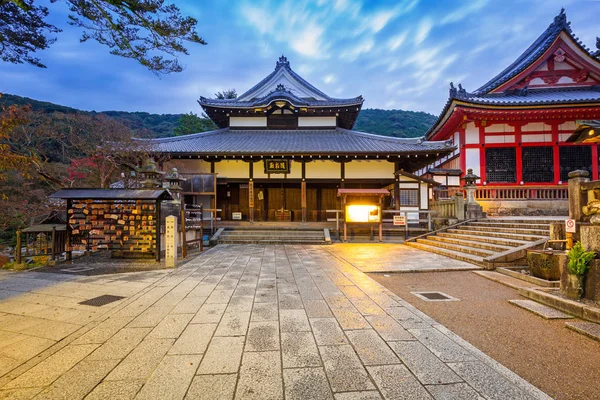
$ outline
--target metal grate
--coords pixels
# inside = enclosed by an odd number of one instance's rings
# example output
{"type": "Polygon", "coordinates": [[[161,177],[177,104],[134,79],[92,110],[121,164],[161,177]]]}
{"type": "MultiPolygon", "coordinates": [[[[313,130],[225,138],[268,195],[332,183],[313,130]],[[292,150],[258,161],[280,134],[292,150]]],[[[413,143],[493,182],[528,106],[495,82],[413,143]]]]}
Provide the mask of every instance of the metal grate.
{"type": "Polygon", "coordinates": [[[428,292],[411,292],[411,293],[425,301],[458,301],[458,299],[441,292],[437,291],[432,291],[428,292]]]}
{"type": "Polygon", "coordinates": [[[554,182],[554,167],[553,148],[550,146],[528,146],[522,148],[522,160],[523,170],[522,174],[524,182],[554,182]]]}
{"type": "Polygon", "coordinates": [[[486,180],[489,182],[514,183],[516,182],[516,151],[514,147],[512,148],[486,148],[486,180]]]}
{"type": "Polygon", "coordinates": [[[119,300],[124,298],[126,298],[122,296],[108,295],[104,295],[83,301],[77,304],[93,306],[99,307],[119,300]]]}
{"type": "Polygon", "coordinates": [[[591,176],[592,165],[591,146],[569,146],[563,147],[562,145],[559,149],[561,181],[566,182],[568,181],[568,173],[575,170],[584,170],[590,172],[591,176]]]}

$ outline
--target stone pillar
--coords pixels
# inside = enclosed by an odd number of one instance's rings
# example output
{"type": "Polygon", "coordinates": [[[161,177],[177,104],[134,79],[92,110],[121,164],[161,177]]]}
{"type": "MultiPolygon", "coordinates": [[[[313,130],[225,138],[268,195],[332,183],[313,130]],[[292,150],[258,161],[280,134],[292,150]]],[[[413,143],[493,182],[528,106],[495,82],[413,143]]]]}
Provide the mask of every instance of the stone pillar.
{"type": "MultiPolygon", "coordinates": [[[[600,301],[600,259],[596,258],[590,263],[590,267],[586,275],[585,288],[584,294],[585,298],[595,301],[600,301]]],[[[600,226],[596,225],[580,225],[580,240],[584,248],[588,251],[592,251],[596,252],[597,256],[600,255],[600,226]]]]}
{"type": "Polygon", "coordinates": [[[456,206],[455,214],[456,218],[460,221],[466,220],[465,219],[465,207],[464,196],[462,192],[457,192],[455,195],[455,208],[456,206]]]}
{"type": "Polygon", "coordinates": [[[569,177],[568,186],[569,214],[569,219],[574,219],[578,222],[583,222],[583,216],[582,207],[587,204],[587,194],[581,191],[581,184],[585,182],[589,181],[589,172],[581,170],[577,170],[575,171],[569,172],[568,177],[569,177]]]}

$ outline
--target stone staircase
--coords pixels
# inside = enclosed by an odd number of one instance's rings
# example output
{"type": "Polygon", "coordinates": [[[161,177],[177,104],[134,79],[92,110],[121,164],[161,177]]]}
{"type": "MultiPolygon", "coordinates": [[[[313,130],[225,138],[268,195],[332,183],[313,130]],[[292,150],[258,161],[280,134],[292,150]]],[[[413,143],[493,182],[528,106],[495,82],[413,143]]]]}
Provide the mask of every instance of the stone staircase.
{"type": "Polygon", "coordinates": [[[521,265],[526,264],[526,249],[539,248],[549,239],[549,224],[557,220],[482,219],[457,225],[432,233],[409,239],[406,244],[417,248],[471,263],[490,269],[500,266],[521,265]]]}
{"type": "Polygon", "coordinates": [[[210,240],[211,245],[216,244],[331,244],[330,234],[328,229],[295,229],[267,228],[236,227],[234,228],[220,228],[210,240]]]}

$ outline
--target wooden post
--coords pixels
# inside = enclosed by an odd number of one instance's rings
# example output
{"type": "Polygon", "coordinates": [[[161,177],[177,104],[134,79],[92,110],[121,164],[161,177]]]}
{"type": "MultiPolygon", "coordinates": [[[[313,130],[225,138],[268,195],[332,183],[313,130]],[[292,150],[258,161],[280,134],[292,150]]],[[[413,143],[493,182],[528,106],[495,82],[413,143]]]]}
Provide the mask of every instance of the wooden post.
{"type": "Polygon", "coordinates": [[[72,260],[72,236],[71,238],[72,232],[71,225],[68,221],[70,217],[69,210],[72,209],[72,201],[71,199],[67,199],[67,213],[66,234],[66,260],[68,261],[72,260]]]}
{"type": "Polygon", "coordinates": [[[156,227],[155,237],[156,243],[156,249],[155,260],[160,263],[161,255],[161,213],[160,200],[157,200],[155,209],[156,211],[156,222],[157,220],[156,227]]]}
{"type": "Polygon", "coordinates": [[[56,226],[53,226],[52,229],[52,235],[51,254],[51,260],[54,261],[55,261],[56,257],[56,247],[55,243],[56,239],[56,226]]]}
{"type": "Polygon", "coordinates": [[[182,258],[186,259],[187,253],[187,235],[185,221],[185,205],[182,200],[181,209],[181,231],[182,239],[181,243],[182,249],[182,258]]]}
{"type": "Polygon", "coordinates": [[[254,183],[252,179],[250,179],[248,185],[249,214],[248,218],[249,222],[254,222],[254,183]]]}
{"type": "Polygon", "coordinates": [[[302,217],[302,221],[303,223],[307,221],[307,187],[306,182],[303,177],[301,184],[301,201],[302,217]]]}
{"type": "MultiPolygon", "coordinates": [[[[344,242],[348,241],[347,240],[347,227],[346,218],[344,218],[344,242]]],[[[344,210],[345,212],[346,196],[347,195],[343,195],[342,200],[342,210],[344,210]]]]}
{"type": "Polygon", "coordinates": [[[17,230],[16,235],[16,240],[15,259],[17,264],[21,264],[21,257],[22,259],[21,250],[21,230],[17,230]]]}
{"type": "Polygon", "coordinates": [[[203,207],[201,204],[200,209],[200,220],[201,218],[200,225],[200,238],[201,236],[200,245],[200,251],[203,252],[203,207]]]}
{"type": "Polygon", "coordinates": [[[395,161],[394,166],[395,170],[394,171],[394,179],[395,177],[393,189],[394,191],[394,201],[395,209],[398,210],[400,209],[400,176],[398,173],[399,167],[399,163],[395,161]]]}
{"type": "Polygon", "coordinates": [[[382,242],[383,237],[382,234],[382,229],[383,223],[381,217],[382,219],[383,201],[383,196],[380,196],[379,198],[380,212],[379,231],[379,242],[382,242]]]}

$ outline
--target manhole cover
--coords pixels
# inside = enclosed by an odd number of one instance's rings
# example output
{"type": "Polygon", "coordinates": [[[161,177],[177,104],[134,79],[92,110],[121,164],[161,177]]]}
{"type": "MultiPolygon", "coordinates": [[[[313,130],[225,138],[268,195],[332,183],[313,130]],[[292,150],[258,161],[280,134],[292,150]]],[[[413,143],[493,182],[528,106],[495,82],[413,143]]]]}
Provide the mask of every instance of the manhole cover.
{"type": "Polygon", "coordinates": [[[103,295],[78,303],[79,304],[84,305],[95,306],[99,307],[124,298],[124,297],[120,296],[110,295],[103,295]]]}
{"type": "Polygon", "coordinates": [[[458,299],[444,293],[437,291],[431,291],[427,292],[411,292],[411,293],[425,301],[458,301],[458,299]]]}

